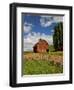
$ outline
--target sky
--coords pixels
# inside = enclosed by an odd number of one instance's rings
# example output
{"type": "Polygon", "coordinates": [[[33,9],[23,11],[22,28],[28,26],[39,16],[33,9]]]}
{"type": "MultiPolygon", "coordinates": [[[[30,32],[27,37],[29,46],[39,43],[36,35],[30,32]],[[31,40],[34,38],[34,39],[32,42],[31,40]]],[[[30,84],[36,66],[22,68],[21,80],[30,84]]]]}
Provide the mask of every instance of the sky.
{"type": "Polygon", "coordinates": [[[22,14],[22,22],[23,26],[22,24],[23,29],[22,27],[23,31],[23,50],[26,51],[32,51],[33,50],[33,46],[37,43],[39,39],[43,39],[47,41],[49,45],[52,45],[53,44],[53,40],[54,28],[57,24],[59,22],[63,22],[63,16],[60,16],[56,15],[58,16],[52,15],[46,15],[32,14],[22,14]]]}

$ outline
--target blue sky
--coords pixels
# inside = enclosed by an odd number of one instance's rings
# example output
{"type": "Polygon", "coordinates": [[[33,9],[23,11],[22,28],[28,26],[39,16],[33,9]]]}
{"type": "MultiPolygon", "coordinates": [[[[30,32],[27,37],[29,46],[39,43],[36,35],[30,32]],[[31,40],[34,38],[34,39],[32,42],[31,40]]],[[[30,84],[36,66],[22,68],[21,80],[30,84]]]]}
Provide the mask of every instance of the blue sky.
{"type": "Polygon", "coordinates": [[[63,16],[59,16],[49,15],[45,15],[31,14],[22,14],[22,20],[23,24],[22,22],[23,26],[23,32],[24,44],[23,42],[24,46],[24,50],[26,51],[31,50],[33,50],[33,47],[35,43],[37,43],[40,38],[45,39],[49,44],[53,44],[53,38],[54,28],[57,24],[59,22],[63,22],[63,16]]]}
{"type": "MultiPolygon", "coordinates": [[[[23,25],[25,22],[25,26],[26,25],[32,24],[32,28],[31,32],[36,32],[36,33],[40,32],[41,33],[45,33],[47,35],[52,35],[53,34],[52,30],[53,30],[55,25],[57,24],[53,22],[49,27],[49,25],[46,27],[44,27],[42,26],[40,21],[41,17],[40,15],[30,15],[26,14],[28,15],[23,15],[23,25]]],[[[45,18],[44,22],[45,22],[50,19],[46,18],[45,18]]],[[[51,22],[53,19],[53,17],[51,17],[50,20],[51,22]]],[[[26,32],[26,34],[27,34],[27,33],[26,32]]]]}

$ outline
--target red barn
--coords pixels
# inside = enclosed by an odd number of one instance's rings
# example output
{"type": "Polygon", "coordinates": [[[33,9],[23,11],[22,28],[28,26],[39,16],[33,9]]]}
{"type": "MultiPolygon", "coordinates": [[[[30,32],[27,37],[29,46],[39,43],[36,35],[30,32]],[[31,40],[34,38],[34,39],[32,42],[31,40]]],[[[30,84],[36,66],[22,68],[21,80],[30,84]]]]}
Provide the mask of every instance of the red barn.
{"type": "Polygon", "coordinates": [[[40,39],[39,38],[39,42],[36,43],[33,48],[33,51],[36,52],[41,53],[50,51],[49,50],[49,45],[46,40],[40,39]]]}

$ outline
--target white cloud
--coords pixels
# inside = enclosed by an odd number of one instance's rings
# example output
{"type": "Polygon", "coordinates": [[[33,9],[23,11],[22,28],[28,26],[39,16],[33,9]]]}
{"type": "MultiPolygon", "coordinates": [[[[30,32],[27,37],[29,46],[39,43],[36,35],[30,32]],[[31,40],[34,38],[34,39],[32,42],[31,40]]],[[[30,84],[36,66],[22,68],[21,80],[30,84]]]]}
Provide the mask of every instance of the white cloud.
{"type": "Polygon", "coordinates": [[[61,16],[44,16],[42,15],[40,19],[40,22],[41,26],[46,27],[50,26],[52,23],[63,22],[63,17],[61,16]]]}
{"type": "Polygon", "coordinates": [[[40,20],[41,26],[46,27],[50,26],[53,22],[52,18],[53,19],[51,16],[41,16],[40,20]]]}
{"type": "Polygon", "coordinates": [[[55,16],[54,18],[54,22],[63,22],[63,16],[55,16]]]}
{"type": "Polygon", "coordinates": [[[34,26],[30,23],[25,22],[23,26],[24,33],[28,33],[32,30],[32,26],[34,26]]]}
{"type": "Polygon", "coordinates": [[[24,25],[33,26],[32,23],[30,23],[24,22],[24,25]]]}
{"type": "Polygon", "coordinates": [[[24,37],[24,44],[23,42],[24,46],[23,44],[24,48],[24,52],[25,51],[33,50],[33,46],[37,43],[40,38],[46,40],[49,44],[49,45],[53,44],[53,39],[51,35],[45,35],[43,32],[42,34],[33,32],[31,33],[29,33],[25,39],[24,37]]]}

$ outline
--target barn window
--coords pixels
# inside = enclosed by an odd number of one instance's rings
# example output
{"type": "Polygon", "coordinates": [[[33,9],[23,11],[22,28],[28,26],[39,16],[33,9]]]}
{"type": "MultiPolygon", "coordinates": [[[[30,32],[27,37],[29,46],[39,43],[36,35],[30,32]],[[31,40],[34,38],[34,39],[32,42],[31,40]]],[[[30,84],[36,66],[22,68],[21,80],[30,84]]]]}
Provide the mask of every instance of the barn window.
{"type": "Polygon", "coordinates": [[[47,49],[47,53],[49,50],[50,49],[47,49]]]}

